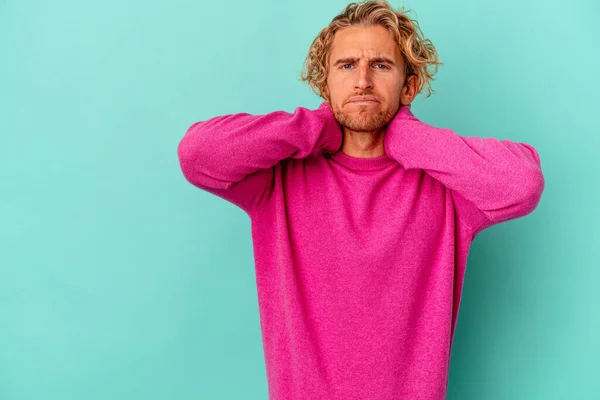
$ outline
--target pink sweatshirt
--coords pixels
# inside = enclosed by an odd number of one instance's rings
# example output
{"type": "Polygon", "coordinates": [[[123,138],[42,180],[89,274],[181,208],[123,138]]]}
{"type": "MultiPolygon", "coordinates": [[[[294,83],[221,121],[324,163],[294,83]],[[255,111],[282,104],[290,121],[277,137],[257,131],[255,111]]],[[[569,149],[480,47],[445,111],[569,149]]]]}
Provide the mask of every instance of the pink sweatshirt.
{"type": "Polygon", "coordinates": [[[182,172],[189,182],[242,208],[251,219],[256,278],[269,398],[279,400],[338,400],[446,399],[451,348],[457,319],[468,252],[475,235],[489,226],[530,214],[538,204],[545,185],[538,153],[531,145],[492,138],[462,137],[449,129],[434,127],[418,120],[408,107],[403,106],[389,124],[384,141],[385,155],[373,158],[356,158],[337,151],[342,144],[342,131],[326,102],[313,111],[299,106],[293,113],[278,111],[263,115],[231,114],[193,123],[177,148],[182,172]]]}

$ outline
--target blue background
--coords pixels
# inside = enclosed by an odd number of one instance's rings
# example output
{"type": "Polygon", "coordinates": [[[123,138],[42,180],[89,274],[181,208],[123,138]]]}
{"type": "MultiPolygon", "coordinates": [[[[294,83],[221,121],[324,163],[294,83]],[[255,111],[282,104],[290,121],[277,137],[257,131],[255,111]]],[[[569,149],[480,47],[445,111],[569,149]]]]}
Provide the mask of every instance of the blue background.
{"type": "MultiPolygon", "coordinates": [[[[298,80],[303,60],[313,39],[348,2],[307,0],[301,2],[261,1],[29,1],[3,0],[0,9],[0,400],[41,399],[267,399],[267,388],[258,311],[249,218],[241,209],[187,183],[181,173],[175,149],[192,122],[234,112],[262,113],[318,106],[322,101],[298,80]]],[[[598,152],[600,3],[596,1],[406,1],[439,53],[442,65],[432,84],[437,92],[429,98],[419,95],[411,108],[418,118],[435,126],[453,128],[457,133],[532,143],[540,155],[547,185],[538,208],[527,217],[497,225],[479,234],[471,249],[451,363],[449,399],[598,399],[600,366],[600,298],[598,152]]]]}

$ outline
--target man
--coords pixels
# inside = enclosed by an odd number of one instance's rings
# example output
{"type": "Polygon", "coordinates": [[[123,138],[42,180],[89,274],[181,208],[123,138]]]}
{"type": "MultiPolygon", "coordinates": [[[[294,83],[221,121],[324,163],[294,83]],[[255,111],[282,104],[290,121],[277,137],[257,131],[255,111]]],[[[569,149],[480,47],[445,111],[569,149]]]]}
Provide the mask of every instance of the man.
{"type": "Polygon", "coordinates": [[[545,184],[538,153],[531,145],[492,138],[463,137],[446,128],[437,128],[419,121],[410,110],[410,103],[432,77],[426,67],[439,64],[434,46],[420,35],[418,25],[383,1],[351,3],[314,41],[307,59],[307,71],[303,78],[326,100],[314,111],[299,106],[294,113],[279,111],[257,116],[244,113],[220,116],[193,124],[179,143],[178,154],[184,177],[193,184],[241,207],[251,219],[261,326],[270,399],[445,399],[451,348],[459,307],[468,251],[473,238],[486,227],[530,214],[538,204],[545,184]]]}

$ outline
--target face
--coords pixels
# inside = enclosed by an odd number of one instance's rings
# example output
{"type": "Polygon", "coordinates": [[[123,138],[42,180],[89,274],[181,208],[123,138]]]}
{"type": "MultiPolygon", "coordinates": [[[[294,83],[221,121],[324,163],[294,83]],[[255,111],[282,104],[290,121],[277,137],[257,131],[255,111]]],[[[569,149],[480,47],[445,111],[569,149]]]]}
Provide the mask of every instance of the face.
{"type": "Polygon", "coordinates": [[[338,122],[348,129],[358,132],[375,132],[389,123],[397,112],[401,104],[408,105],[414,99],[416,88],[416,76],[410,76],[405,85],[404,64],[399,48],[386,28],[380,25],[367,27],[359,26],[347,27],[337,32],[334,38],[328,62],[329,65],[324,93],[338,122]]]}

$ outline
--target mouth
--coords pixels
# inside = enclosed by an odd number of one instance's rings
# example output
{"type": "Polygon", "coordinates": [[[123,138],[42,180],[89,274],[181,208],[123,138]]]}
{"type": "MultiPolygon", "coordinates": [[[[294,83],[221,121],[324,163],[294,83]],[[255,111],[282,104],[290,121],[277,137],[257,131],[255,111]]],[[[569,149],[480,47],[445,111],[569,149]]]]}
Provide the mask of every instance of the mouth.
{"type": "Polygon", "coordinates": [[[379,102],[377,98],[372,96],[363,96],[361,97],[356,97],[349,100],[348,103],[355,104],[374,104],[379,102]]]}

